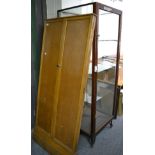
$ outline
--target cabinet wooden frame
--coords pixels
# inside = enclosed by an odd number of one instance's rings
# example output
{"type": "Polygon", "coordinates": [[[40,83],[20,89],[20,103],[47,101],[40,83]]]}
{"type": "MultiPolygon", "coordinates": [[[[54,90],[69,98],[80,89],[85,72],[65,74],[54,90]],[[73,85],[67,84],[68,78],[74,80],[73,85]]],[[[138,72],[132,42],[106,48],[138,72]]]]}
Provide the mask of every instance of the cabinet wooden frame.
{"type": "Polygon", "coordinates": [[[89,136],[90,136],[90,143],[93,145],[95,142],[96,134],[103,129],[106,125],[110,123],[112,126],[112,122],[113,118],[116,118],[117,112],[118,98],[119,96],[117,91],[118,91],[117,87],[118,79],[119,63],[120,57],[120,49],[121,35],[122,17],[122,11],[109,6],[105,5],[101,3],[95,2],[91,2],[93,3],[89,3],[71,7],[63,9],[58,10],[57,12],[57,16],[59,17],[61,12],[66,11],[68,10],[92,5],[93,7],[93,13],[97,15],[96,21],[96,25],[95,27],[93,43],[92,58],[92,95],[91,114],[91,131],[89,135],[88,132],[82,131],[89,136]],[[116,69],[114,94],[113,107],[113,113],[112,111],[113,116],[98,130],[96,130],[96,106],[97,88],[97,72],[95,72],[95,66],[97,66],[98,62],[98,43],[97,43],[99,24],[99,10],[102,10],[116,14],[119,16],[118,33],[118,39],[116,59],[116,69]]]}

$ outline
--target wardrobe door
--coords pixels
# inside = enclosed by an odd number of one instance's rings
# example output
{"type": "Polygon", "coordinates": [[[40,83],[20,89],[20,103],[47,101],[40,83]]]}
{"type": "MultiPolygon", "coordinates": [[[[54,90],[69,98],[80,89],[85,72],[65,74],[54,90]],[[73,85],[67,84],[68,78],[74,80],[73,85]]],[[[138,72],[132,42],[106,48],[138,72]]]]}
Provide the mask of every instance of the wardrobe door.
{"type": "Polygon", "coordinates": [[[47,22],[45,25],[44,35],[43,39],[43,43],[41,59],[40,73],[39,84],[38,92],[37,105],[37,113],[36,126],[43,129],[46,133],[50,134],[51,132],[52,118],[54,101],[55,93],[55,84],[57,80],[58,76],[57,75],[57,65],[59,58],[60,48],[60,44],[63,31],[63,25],[62,21],[54,21],[50,23],[47,22]]]}
{"type": "Polygon", "coordinates": [[[50,152],[55,155],[67,155],[74,154],[77,144],[79,136],[84,99],[84,95],[88,71],[88,67],[90,55],[90,51],[93,38],[95,22],[95,16],[91,14],[92,15],[88,15],[69,17],[60,18],[49,20],[47,20],[44,34],[41,63],[40,76],[38,96],[38,103],[36,123],[34,134],[35,139],[46,149],[50,152]]]}

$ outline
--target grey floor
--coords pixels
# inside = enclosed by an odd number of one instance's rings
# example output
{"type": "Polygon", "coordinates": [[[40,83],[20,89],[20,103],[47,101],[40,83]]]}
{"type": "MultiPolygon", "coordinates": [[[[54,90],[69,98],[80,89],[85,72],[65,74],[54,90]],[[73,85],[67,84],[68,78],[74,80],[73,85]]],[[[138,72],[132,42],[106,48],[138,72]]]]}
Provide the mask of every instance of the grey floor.
{"type": "MultiPolygon", "coordinates": [[[[115,120],[113,120],[113,127],[111,128],[108,126],[105,128],[97,135],[95,143],[93,147],[92,148],[88,142],[87,137],[83,135],[80,135],[79,143],[78,146],[77,150],[76,155],[123,155],[123,117],[117,117],[117,119],[115,120]]],[[[31,155],[49,155],[45,150],[32,140],[31,153],[32,151],[31,155]]]]}

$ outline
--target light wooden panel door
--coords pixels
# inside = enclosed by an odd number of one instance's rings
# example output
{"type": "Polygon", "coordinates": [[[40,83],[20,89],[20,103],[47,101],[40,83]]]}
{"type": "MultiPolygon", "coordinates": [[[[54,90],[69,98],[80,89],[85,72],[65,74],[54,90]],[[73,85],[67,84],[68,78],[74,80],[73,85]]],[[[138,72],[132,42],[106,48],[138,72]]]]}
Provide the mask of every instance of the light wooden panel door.
{"type": "Polygon", "coordinates": [[[80,132],[80,128],[83,109],[84,97],[85,90],[87,77],[88,73],[88,67],[90,56],[90,51],[92,43],[94,31],[95,23],[95,16],[91,14],[92,15],[87,15],[79,16],[58,18],[49,20],[46,21],[45,26],[44,34],[42,51],[41,60],[40,75],[38,92],[37,105],[37,110],[36,123],[34,131],[34,137],[39,144],[40,144],[51,153],[54,155],[71,155],[75,153],[76,148],[80,132]]]}

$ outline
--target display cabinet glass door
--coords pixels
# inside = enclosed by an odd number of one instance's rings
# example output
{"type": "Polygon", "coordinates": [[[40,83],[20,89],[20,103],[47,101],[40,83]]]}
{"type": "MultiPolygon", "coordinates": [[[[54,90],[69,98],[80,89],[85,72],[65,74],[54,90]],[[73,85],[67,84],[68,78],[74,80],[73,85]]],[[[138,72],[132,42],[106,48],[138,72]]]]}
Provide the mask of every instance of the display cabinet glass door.
{"type": "Polygon", "coordinates": [[[92,47],[90,60],[88,73],[87,86],[85,90],[84,104],[83,113],[83,118],[81,124],[81,131],[90,136],[90,141],[92,145],[95,141],[96,134],[108,124],[112,125],[112,120],[116,111],[117,89],[118,72],[119,64],[120,46],[121,26],[121,22],[122,12],[119,10],[105,5],[97,2],[92,2],[94,3],[90,3],[72,7],[64,9],[58,10],[58,16],[73,16],[79,14],[84,14],[93,13],[97,16],[96,25],[94,36],[94,39],[92,47]]]}
{"type": "Polygon", "coordinates": [[[98,58],[97,56],[98,63],[97,68],[98,66],[97,75],[97,87],[96,108],[96,132],[98,132],[103,125],[110,121],[113,117],[114,100],[116,73],[116,60],[117,56],[118,36],[118,28],[119,16],[116,14],[102,10],[100,8],[99,13],[98,36],[98,58]]]}

